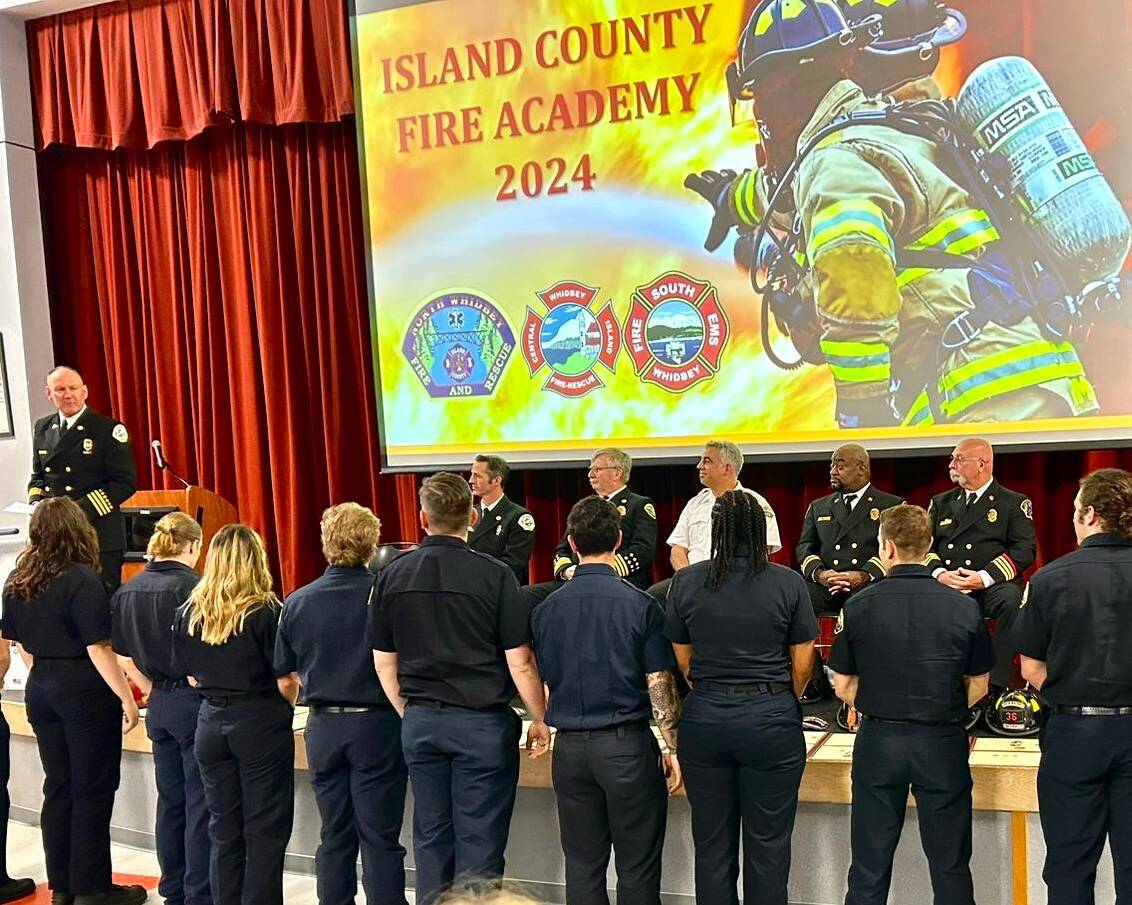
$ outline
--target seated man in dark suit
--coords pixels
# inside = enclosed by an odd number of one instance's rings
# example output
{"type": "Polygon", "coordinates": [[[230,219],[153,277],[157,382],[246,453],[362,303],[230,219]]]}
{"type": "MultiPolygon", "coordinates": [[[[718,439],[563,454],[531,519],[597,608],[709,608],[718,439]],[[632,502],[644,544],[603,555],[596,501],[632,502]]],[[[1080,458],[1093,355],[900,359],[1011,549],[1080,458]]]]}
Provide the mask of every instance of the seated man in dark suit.
{"type": "MultiPolygon", "coordinates": [[[[833,493],[813,501],[807,509],[796,553],[817,616],[836,616],[850,597],[871,582],[884,578],[885,570],[878,556],[878,522],[881,512],[904,501],[899,497],[876,489],[871,482],[871,466],[868,452],[859,444],[844,444],[833,453],[830,466],[830,483],[833,493]]],[[[815,652],[815,672],[801,699],[806,704],[825,698],[829,688],[819,655],[815,652]]]]}
{"type": "MultiPolygon", "coordinates": [[[[628,483],[633,460],[629,453],[614,447],[597,450],[591,457],[589,480],[594,493],[612,502],[619,512],[622,543],[614,559],[614,569],[618,575],[644,591],[652,584],[651,567],[655,552],[658,533],[656,513],[652,500],[629,490],[628,483]]],[[[553,564],[554,581],[537,584],[523,590],[532,605],[540,603],[563,583],[572,579],[578,559],[564,534],[554,553],[553,564]]]]}

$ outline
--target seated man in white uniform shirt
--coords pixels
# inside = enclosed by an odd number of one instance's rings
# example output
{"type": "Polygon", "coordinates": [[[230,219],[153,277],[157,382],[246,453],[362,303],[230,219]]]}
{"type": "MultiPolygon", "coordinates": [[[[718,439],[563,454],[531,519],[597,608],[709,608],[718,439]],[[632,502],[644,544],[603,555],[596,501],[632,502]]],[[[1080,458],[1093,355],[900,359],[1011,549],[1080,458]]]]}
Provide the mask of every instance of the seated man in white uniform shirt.
{"type": "MultiPolygon", "coordinates": [[[[741,490],[757,499],[766,516],[767,527],[768,555],[781,549],[780,535],[776,517],[768,501],[758,493],[741,485],[738,478],[744,463],[743,453],[735,443],[723,440],[710,440],[705,445],[704,451],[697,465],[700,481],[705,488],[687,503],[667,541],[670,547],[670,561],[676,572],[688,565],[709,559],[711,554],[712,511],[716,498],[729,491],[741,490]]],[[[651,586],[648,590],[663,606],[666,600],[671,579],[666,579],[651,586]]]]}

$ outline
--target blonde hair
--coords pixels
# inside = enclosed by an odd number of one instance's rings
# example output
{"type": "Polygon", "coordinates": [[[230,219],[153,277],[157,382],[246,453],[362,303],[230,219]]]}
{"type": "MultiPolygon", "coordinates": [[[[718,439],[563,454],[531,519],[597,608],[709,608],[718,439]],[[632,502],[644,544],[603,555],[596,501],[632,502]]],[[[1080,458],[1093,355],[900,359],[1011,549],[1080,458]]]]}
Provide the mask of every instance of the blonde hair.
{"type": "Polygon", "coordinates": [[[184,553],[187,546],[194,542],[200,542],[203,536],[201,527],[191,516],[179,511],[167,513],[155,525],[146,549],[146,557],[153,559],[165,559],[174,557],[184,553]]]}
{"type": "Polygon", "coordinates": [[[215,645],[224,644],[232,635],[240,632],[247,617],[261,608],[278,606],[278,600],[272,589],[272,582],[264,543],[256,531],[242,524],[230,524],[223,527],[212,539],[202,577],[188,599],[188,633],[197,634],[204,643],[215,645]]]}
{"type": "Polygon", "coordinates": [[[321,522],[321,542],[324,555],[329,565],[352,567],[366,564],[373,556],[380,539],[381,522],[370,509],[353,502],[346,502],[324,510],[321,522]]]}
{"type": "Polygon", "coordinates": [[[498,880],[467,883],[451,890],[441,898],[440,905],[537,905],[537,900],[530,898],[523,894],[509,889],[498,888],[498,880]]]}

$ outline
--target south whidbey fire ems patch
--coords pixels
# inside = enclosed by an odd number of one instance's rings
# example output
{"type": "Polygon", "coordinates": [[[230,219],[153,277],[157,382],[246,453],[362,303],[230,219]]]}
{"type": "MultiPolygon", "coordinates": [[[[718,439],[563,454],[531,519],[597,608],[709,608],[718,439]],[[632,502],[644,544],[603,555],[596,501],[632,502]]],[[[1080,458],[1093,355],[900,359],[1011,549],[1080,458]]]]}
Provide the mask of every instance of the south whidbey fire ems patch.
{"type": "Polygon", "coordinates": [[[678,272],[668,272],[634,291],[631,309],[624,328],[624,342],[637,374],[642,381],[655,384],[673,393],[683,392],[700,382],[711,378],[719,370],[721,357],[729,336],[729,325],[713,285],[678,272]]]}
{"type": "Polygon", "coordinates": [[[521,340],[522,354],[533,378],[545,365],[550,371],[542,389],[570,398],[578,398],[604,385],[594,369],[599,365],[613,373],[620,348],[619,326],[609,301],[599,310],[593,310],[600,290],[576,281],[562,281],[536,294],[545,309],[545,314],[528,307],[521,340]]]}

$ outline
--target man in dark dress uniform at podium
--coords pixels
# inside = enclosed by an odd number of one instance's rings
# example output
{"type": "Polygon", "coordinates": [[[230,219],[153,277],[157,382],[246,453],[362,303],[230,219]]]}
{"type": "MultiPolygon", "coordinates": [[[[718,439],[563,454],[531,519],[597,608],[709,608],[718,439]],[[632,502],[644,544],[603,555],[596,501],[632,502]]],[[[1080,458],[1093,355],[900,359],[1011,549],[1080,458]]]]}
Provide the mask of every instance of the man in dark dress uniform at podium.
{"type": "Polygon", "coordinates": [[[494,455],[477,455],[472,465],[469,482],[475,499],[475,506],[478,519],[468,535],[468,547],[489,554],[509,566],[515,574],[521,586],[528,584],[528,565],[534,543],[535,523],[533,516],[528,510],[509,499],[502,491],[510,470],[504,458],[494,455]]]}
{"type": "Polygon", "coordinates": [[[28,485],[28,501],[33,504],[50,497],[67,496],[76,501],[98,533],[102,578],[110,593],[119,586],[125,544],[125,519],[118,507],[136,491],[136,470],[128,432],[121,422],[97,413],[85,405],[88,391],[81,375],[74,368],[58,367],[48,375],[45,392],[58,412],[36,422],[33,434],[33,456],[31,476],[28,485]]]}

